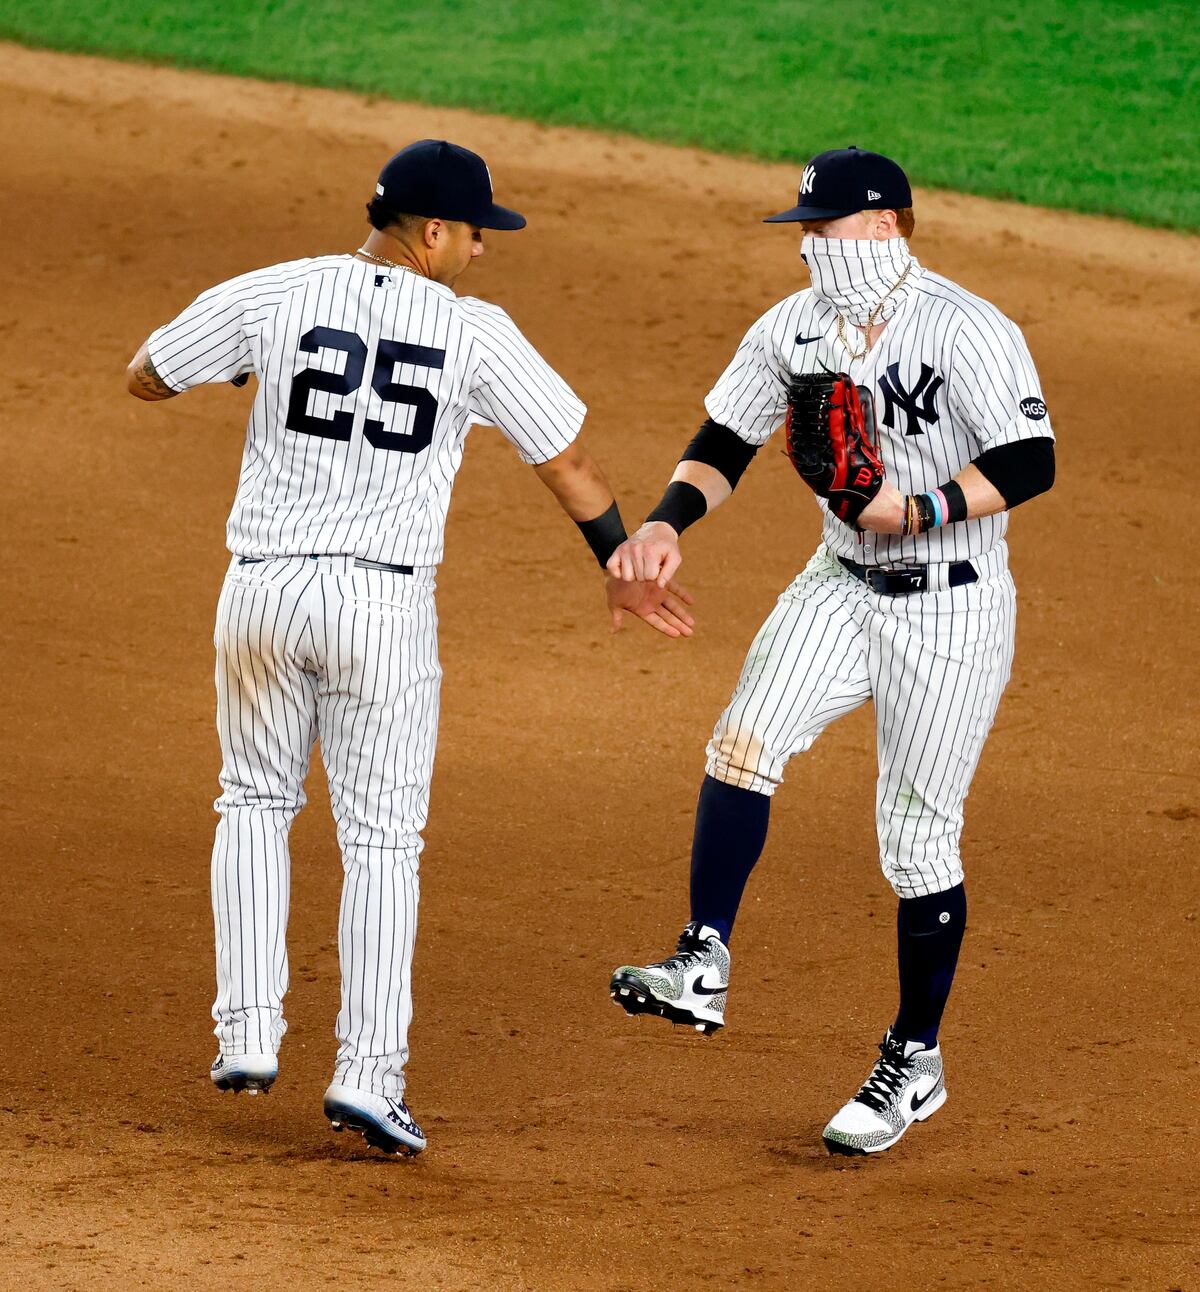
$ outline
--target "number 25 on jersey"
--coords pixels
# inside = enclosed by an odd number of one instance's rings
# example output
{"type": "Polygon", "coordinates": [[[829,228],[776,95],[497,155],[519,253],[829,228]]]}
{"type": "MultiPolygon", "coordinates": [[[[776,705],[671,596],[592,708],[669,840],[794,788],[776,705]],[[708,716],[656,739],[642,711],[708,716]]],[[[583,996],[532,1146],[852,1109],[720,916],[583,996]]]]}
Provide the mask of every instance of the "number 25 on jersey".
{"type": "MultiPolygon", "coordinates": [[[[348,442],[355,414],[348,407],[323,417],[308,412],[310,394],[317,391],[345,397],[359,391],[367,365],[368,347],[359,334],[318,325],[302,335],[299,344],[300,352],[313,355],[324,349],[341,350],[346,357],[342,373],[315,368],[301,370],[293,379],[285,427],[302,434],[348,442]]],[[[368,417],[364,423],[364,437],[375,449],[419,453],[430,446],[439,403],[432,392],[423,387],[392,381],[397,364],[405,363],[440,370],[444,365],[446,350],[385,339],[379,342],[372,367],[371,387],[382,402],[411,405],[414,413],[410,432],[388,432],[381,420],[368,417]]]]}

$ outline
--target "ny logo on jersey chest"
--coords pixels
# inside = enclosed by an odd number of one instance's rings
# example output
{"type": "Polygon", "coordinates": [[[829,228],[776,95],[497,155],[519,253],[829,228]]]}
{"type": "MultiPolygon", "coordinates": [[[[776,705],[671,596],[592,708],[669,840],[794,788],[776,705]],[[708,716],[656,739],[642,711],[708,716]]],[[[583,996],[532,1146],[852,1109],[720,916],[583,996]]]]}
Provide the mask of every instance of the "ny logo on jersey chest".
{"type": "Polygon", "coordinates": [[[904,389],[899,373],[899,362],[889,364],[884,376],[879,379],[885,403],[883,424],[890,429],[895,428],[897,409],[908,415],[904,435],[913,436],[924,433],[920,422],[935,423],[939,420],[935,404],[936,395],[944,383],[942,376],[935,376],[933,369],[922,362],[919,375],[911,390],[904,389]]]}

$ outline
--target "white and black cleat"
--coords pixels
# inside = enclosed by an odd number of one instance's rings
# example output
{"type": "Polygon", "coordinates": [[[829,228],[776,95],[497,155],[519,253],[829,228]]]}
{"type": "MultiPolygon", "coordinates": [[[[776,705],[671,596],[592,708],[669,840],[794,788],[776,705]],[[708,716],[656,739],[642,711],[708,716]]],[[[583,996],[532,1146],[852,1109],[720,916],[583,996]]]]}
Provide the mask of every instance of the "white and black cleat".
{"type": "Polygon", "coordinates": [[[413,1118],[403,1099],[393,1099],[355,1089],[335,1082],[327,1088],[324,1098],[324,1111],[335,1133],[347,1129],[358,1131],[369,1145],[389,1155],[414,1156],[425,1150],[427,1141],[423,1131],[413,1118]]]}
{"type": "Polygon", "coordinates": [[[945,1103],[947,1096],[940,1047],[926,1048],[914,1041],[904,1042],[893,1036],[889,1029],[880,1045],[880,1057],[862,1088],[830,1121],[823,1132],[823,1142],[830,1154],[859,1155],[881,1152],[891,1148],[914,1122],[926,1120],[945,1103]]]}
{"type": "Polygon", "coordinates": [[[238,1093],[245,1091],[252,1095],[267,1094],[278,1074],[278,1060],[274,1054],[252,1053],[253,1054],[229,1055],[219,1054],[210,1069],[210,1079],[218,1090],[238,1093]]]}
{"type": "Polygon", "coordinates": [[[723,1027],[729,978],[730,953],[717,932],[708,926],[691,923],[682,931],[675,954],[662,961],[643,966],[623,965],[616,970],[610,982],[610,997],[630,1015],[648,1014],[666,1019],[672,1023],[691,1027],[707,1036],[723,1027]]]}

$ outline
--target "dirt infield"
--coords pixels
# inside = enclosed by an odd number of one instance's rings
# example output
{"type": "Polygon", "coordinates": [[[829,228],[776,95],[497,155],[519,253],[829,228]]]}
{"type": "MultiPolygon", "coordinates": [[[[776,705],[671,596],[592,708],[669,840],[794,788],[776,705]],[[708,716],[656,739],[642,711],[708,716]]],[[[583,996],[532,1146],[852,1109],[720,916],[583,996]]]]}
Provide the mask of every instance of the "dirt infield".
{"type": "Polygon", "coordinates": [[[218,755],[211,719],[211,629],[248,393],[223,387],[152,409],[124,394],[121,369],[143,337],[206,286],[261,263],[357,246],[374,171],[395,145],[443,133],[486,153],[502,199],[531,215],[526,233],[497,236],[460,287],[504,304],[591,406],[588,437],[634,521],[656,498],[712,380],[751,318],[802,281],[794,238],[755,219],[789,200],[794,171],[621,140],[324,93],[0,49],[3,284],[6,743],[0,938],[4,1012],[0,1288],[529,1289],[1028,1287],[1200,1288],[1197,1203],[1198,945],[1195,641],[1200,627],[1179,464],[1197,426],[1200,259],[1194,239],[948,195],[919,194],[917,255],[998,303],[1027,329],[1060,435],[1060,485],[1014,518],[1012,548],[1021,604],[1016,671],[969,801],[964,845],[973,912],[945,1031],[950,1103],[881,1161],[826,1158],[819,1128],[860,1079],[894,1004],[893,900],[875,861],[869,715],[847,719],[791,768],[739,926],[729,1028],[712,1040],[622,1016],[605,994],[612,964],[663,950],[684,917],[686,859],[704,741],[758,621],[817,541],[816,515],[778,454],[763,453],[734,500],[684,544],[701,627],[687,644],[607,631],[596,577],[574,529],[495,432],[476,432],[457,488],[441,585],[444,712],[423,881],[410,1093],[432,1144],[417,1163],[390,1163],[328,1133],[318,1104],[332,1061],[339,867],[322,785],[294,831],[293,978],[282,1078],[269,1099],[222,1099],[208,1086],[212,957],[207,885],[218,755]]]}

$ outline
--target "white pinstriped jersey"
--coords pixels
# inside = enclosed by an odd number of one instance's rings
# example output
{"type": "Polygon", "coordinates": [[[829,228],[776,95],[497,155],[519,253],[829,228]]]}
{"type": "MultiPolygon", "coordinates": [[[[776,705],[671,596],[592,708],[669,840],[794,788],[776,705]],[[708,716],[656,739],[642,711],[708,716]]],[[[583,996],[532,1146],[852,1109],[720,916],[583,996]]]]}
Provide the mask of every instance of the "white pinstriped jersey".
{"type": "MultiPolygon", "coordinates": [[[[881,455],[888,479],[905,495],[938,488],[987,449],[1025,439],[1053,437],[1036,369],[1019,328],[992,304],[914,262],[905,300],[869,353],[855,361],[837,336],[837,311],[806,288],[775,305],[751,326],[729,365],[705,400],[709,416],[755,446],[764,444],[785,419],[788,376],[825,370],[846,372],[875,396],[881,455]]],[[[824,513],[824,542],[833,553],[873,566],[960,561],[986,552],[1004,540],[1007,514],[967,520],[910,537],[859,533],[831,515],[824,500],[817,499],[824,513]]],[[[847,325],[847,338],[860,349],[863,334],[847,325]]]]}
{"type": "Polygon", "coordinates": [[[452,488],[472,423],[497,425],[528,464],[548,461],[573,443],[585,416],[585,407],[498,306],[467,297],[412,272],[387,270],[344,254],[295,260],[253,271],[210,289],[148,339],[148,355],[163,381],[178,392],[254,372],[260,381],[250,415],[239,485],[227,528],[228,547],[236,556],[260,557],[329,553],[415,566],[435,566],[442,558],[444,529],[452,488]]]}

